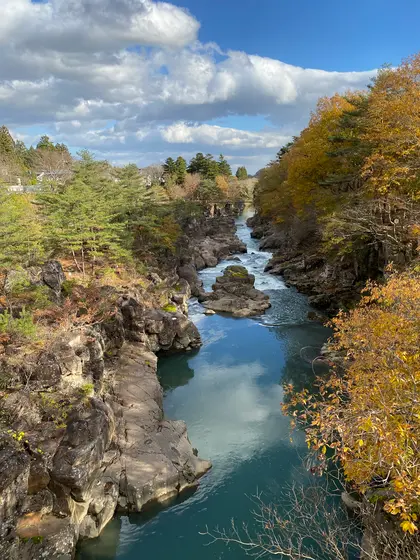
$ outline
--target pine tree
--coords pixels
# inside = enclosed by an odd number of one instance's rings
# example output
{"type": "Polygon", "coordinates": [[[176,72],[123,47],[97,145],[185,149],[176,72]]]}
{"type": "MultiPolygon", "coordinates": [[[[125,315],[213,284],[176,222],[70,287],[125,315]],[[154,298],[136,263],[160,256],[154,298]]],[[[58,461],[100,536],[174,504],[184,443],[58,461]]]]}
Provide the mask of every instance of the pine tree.
{"type": "Polygon", "coordinates": [[[248,178],[248,173],[246,169],[246,167],[242,166],[237,168],[236,176],[239,180],[243,180],[248,178]]]}
{"type": "Polygon", "coordinates": [[[4,156],[13,157],[15,156],[15,143],[7,127],[2,125],[0,128],[0,155],[4,156]]]}
{"type": "Polygon", "coordinates": [[[118,259],[127,258],[128,254],[122,247],[121,242],[125,225],[116,219],[116,210],[110,195],[110,187],[111,181],[97,174],[100,162],[94,162],[88,154],[84,154],[85,160],[80,163],[75,175],[71,181],[66,185],[54,190],[47,187],[38,195],[37,200],[46,219],[46,235],[48,244],[57,254],[70,254],[79,270],[84,273],[87,261],[93,267],[98,257],[105,256],[118,259]]]}
{"type": "Polygon", "coordinates": [[[163,166],[165,174],[172,176],[176,173],[176,164],[173,158],[172,157],[168,157],[165,162],[163,166]]]}
{"type": "Polygon", "coordinates": [[[41,224],[38,218],[35,206],[32,203],[31,195],[9,193],[4,187],[0,187],[0,269],[6,270],[18,266],[26,266],[38,262],[44,253],[43,248],[43,233],[41,224]]]}
{"type": "Polygon", "coordinates": [[[191,159],[191,160],[187,169],[188,173],[193,174],[200,174],[204,175],[207,168],[207,165],[205,156],[200,152],[201,153],[197,153],[195,157],[191,159]]]}
{"type": "Polygon", "coordinates": [[[218,164],[219,171],[218,171],[220,175],[228,176],[228,177],[232,175],[232,171],[230,166],[226,159],[224,158],[223,154],[220,154],[218,164]]]}
{"type": "Polygon", "coordinates": [[[53,143],[50,140],[49,136],[45,135],[43,135],[40,139],[36,147],[37,150],[41,150],[45,149],[52,150],[55,148],[53,143]]]}
{"type": "Polygon", "coordinates": [[[184,183],[187,170],[187,165],[185,160],[183,157],[179,156],[176,161],[175,164],[175,170],[176,182],[178,185],[182,185],[184,183]]]}

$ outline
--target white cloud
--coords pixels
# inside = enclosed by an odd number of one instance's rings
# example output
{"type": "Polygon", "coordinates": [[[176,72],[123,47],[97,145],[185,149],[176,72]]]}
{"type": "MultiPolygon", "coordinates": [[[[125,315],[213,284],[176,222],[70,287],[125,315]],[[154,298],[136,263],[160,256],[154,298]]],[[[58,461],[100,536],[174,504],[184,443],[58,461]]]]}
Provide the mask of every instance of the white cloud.
{"type": "Polygon", "coordinates": [[[196,39],[200,23],[184,10],[166,2],[153,2],[149,0],[50,0],[44,3],[33,3],[29,0],[2,0],[2,17],[0,21],[0,44],[36,48],[43,47],[59,51],[78,52],[96,51],[110,47],[123,48],[138,44],[152,46],[169,46],[178,47],[188,44],[196,39]]]}
{"type": "Polygon", "coordinates": [[[286,136],[276,132],[253,132],[206,124],[201,124],[190,125],[183,122],[177,122],[161,130],[161,134],[164,140],[170,143],[204,144],[211,146],[218,146],[234,148],[277,148],[290,140],[290,136],[286,136]]]}
{"type": "Polygon", "coordinates": [[[74,146],[86,146],[111,153],[125,145],[127,153],[143,153],[173,155],[171,151],[187,144],[190,152],[210,145],[217,154],[221,151],[246,157],[257,156],[259,161],[268,161],[288,138],[302,129],[319,96],[365,87],[375,72],[331,72],[294,66],[272,59],[237,51],[222,52],[217,45],[197,42],[198,21],[184,10],[168,3],[145,0],[53,0],[35,4],[27,0],[2,0],[2,16],[0,21],[0,121],[18,131],[23,126],[36,126],[44,130],[54,130],[58,139],[74,146]],[[274,128],[257,132],[205,124],[209,121],[231,115],[263,115],[274,128]]]}

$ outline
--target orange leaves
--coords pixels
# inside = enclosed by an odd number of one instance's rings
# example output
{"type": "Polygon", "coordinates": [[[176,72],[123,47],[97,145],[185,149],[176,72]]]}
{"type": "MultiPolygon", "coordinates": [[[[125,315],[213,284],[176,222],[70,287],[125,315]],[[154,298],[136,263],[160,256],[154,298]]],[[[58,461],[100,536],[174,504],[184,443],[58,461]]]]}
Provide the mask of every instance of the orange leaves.
{"type": "Polygon", "coordinates": [[[215,180],[216,182],[217,187],[226,195],[229,189],[229,184],[225,176],[221,175],[217,175],[215,180]]]}
{"type": "Polygon", "coordinates": [[[364,140],[372,146],[373,152],[366,160],[363,167],[362,173],[376,193],[385,194],[392,192],[409,194],[414,200],[418,200],[420,196],[418,174],[418,152],[420,148],[420,114],[418,109],[420,105],[420,54],[404,61],[402,65],[395,69],[385,69],[380,71],[370,92],[367,119],[368,124],[364,133],[364,140]]]}
{"type": "Polygon", "coordinates": [[[385,501],[385,510],[400,517],[402,530],[410,533],[417,532],[416,516],[420,503],[420,284],[420,274],[406,272],[402,274],[392,274],[386,284],[380,286],[370,285],[360,304],[348,314],[341,314],[333,320],[336,335],[330,349],[343,353],[348,358],[344,375],[333,370],[329,379],[321,380],[317,399],[309,398],[307,392],[290,399],[291,406],[297,406],[301,417],[305,416],[307,440],[311,448],[325,456],[324,446],[334,449],[334,459],[341,462],[346,478],[354,483],[361,492],[365,492],[374,480],[387,480],[397,497],[385,501]]]}

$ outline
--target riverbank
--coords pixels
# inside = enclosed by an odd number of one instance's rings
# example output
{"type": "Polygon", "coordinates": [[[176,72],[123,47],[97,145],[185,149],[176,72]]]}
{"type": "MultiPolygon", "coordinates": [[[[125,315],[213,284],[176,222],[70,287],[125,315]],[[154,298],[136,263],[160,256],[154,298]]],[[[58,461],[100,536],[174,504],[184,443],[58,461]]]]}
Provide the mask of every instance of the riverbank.
{"type": "MultiPolygon", "coordinates": [[[[188,223],[176,257],[158,275],[155,271],[144,286],[101,287],[103,302],[114,302],[114,310],[106,319],[79,327],[69,324],[69,333],[60,335],[48,349],[26,357],[24,370],[19,360],[2,360],[2,373],[15,380],[2,394],[2,420],[6,425],[2,433],[0,453],[1,486],[0,509],[2,527],[0,545],[1,556],[8,559],[73,558],[76,542],[81,538],[96,538],[117,511],[141,511],[146,504],[165,501],[197,483],[198,478],[210,468],[210,463],[199,459],[188,439],[185,423],[178,421],[166,421],[163,416],[161,388],[156,375],[156,352],[180,352],[193,350],[201,345],[200,334],[188,318],[187,303],[192,291],[183,273],[186,265],[196,276],[196,268],[217,262],[232,251],[244,251],[243,244],[236,238],[234,219],[220,212],[195,221],[195,227],[188,223]],[[220,235],[213,240],[212,232],[220,235]]],[[[58,261],[55,265],[59,282],[55,291],[60,294],[67,281],[58,261]]]]}
{"type": "MultiPolygon", "coordinates": [[[[246,553],[235,545],[227,549],[223,543],[209,545],[209,539],[199,534],[207,527],[229,527],[231,518],[246,522],[252,530],[257,529],[249,497],[258,489],[266,494],[268,501],[276,501],[291,482],[311,484],[301,463],[307,448],[302,434],[297,434],[290,441],[290,419],[282,414],[280,404],[283,398],[282,383],[292,382],[299,386],[305,385],[313,376],[311,362],[312,352],[318,352],[330,333],[329,329],[307,320],[308,307],[306,298],[293,289],[287,289],[281,279],[263,272],[271,253],[259,251],[242,216],[236,221],[238,237],[247,245],[247,250],[198,273],[207,292],[225,267],[239,263],[255,276],[255,286],[270,296],[272,306],[262,317],[237,319],[224,315],[205,316],[203,307],[194,297],[190,302],[190,318],[199,330],[203,344],[198,351],[161,357],[158,364],[158,372],[164,391],[164,409],[166,418],[184,418],[192,445],[198,447],[202,455],[212,460],[213,467],[201,481],[197,491],[185,499],[173,500],[169,509],[158,509],[128,516],[120,515],[108,525],[98,540],[82,542],[79,556],[80,560],[136,560],[140,550],[145,557],[172,558],[176,560],[193,560],[198,557],[208,560],[227,556],[231,560],[244,560],[246,553]],[[304,346],[307,354],[300,354],[304,346]]],[[[316,371],[322,366],[315,365],[316,371]]]]}
{"type": "Polygon", "coordinates": [[[358,259],[330,258],[323,249],[321,237],[315,232],[297,232],[290,228],[275,225],[267,219],[256,215],[249,219],[248,225],[253,229],[253,236],[259,240],[261,250],[268,250],[273,252],[273,256],[267,264],[266,271],[271,274],[281,276],[284,280],[287,286],[293,287],[309,297],[309,302],[313,307],[329,316],[333,316],[341,309],[351,308],[359,300],[361,291],[369,278],[377,277],[382,265],[378,261],[374,263],[375,255],[366,256],[365,264],[361,266],[362,260],[358,254],[358,259]]]}

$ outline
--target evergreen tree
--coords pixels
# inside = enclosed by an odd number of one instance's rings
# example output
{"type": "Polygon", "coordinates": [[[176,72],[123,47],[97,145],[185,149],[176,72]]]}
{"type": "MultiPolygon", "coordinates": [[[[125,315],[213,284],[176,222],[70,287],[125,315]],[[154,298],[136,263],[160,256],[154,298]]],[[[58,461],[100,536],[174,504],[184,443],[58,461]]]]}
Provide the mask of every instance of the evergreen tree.
{"type": "Polygon", "coordinates": [[[242,166],[237,168],[236,176],[239,180],[243,180],[248,178],[248,173],[246,169],[246,167],[242,166]]]}
{"type": "Polygon", "coordinates": [[[204,175],[207,168],[207,165],[205,156],[200,152],[201,153],[197,153],[195,157],[191,159],[191,160],[187,169],[188,173],[193,174],[200,174],[204,175]]]}
{"type": "Polygon", "coordinates": [[[54,145],[50,140],[49,136],[45,135],[43,135],[40,139],[36,147],[37,150],[41,150],[45,149],[52,150],[54,149],[54,145]]]}
{"type": "Polygon", "coordinates": [[[213,154],[207,154],[205,157],[206,162],[205,165],[205,169],[203,175],[205,178],[214,180],[219,173],[219,166],[218,162],[215,161],[212,155],[213,154]]]}
{"type": "Polygon", "coordinates": [[[165,174],[166,174],[172,177],[176,172],[176,164],[173,158],[172,157],[168,157],[165,162],[163,166],[165,174]]]}
{"type": "Polygon", "coordinates": [[[0,128],[0,155],[12,157],[16,156],[15,155],[15,143],[7,127],[2,125],[0,128]]]}
{"type": "Polygon", "coordinates": [[[86,263],[90,262],[93,267],[97,258],[103,255],[113,258],[122,258],[127,257],[127,253],[121,246],[120,241],[124,228],[124,223],[118,222],[115,218],[115,208],[112,204],[109,196],[110,190],[104,177],[97,177],[95,173],[98,168],[87,154],[84,161],[81,162],[72,180],[66,185],[54,191],[47,187],[38,195],[37,200],[41,207],[46,220],[46,235],[48,243],[55,252],[61,254],[71,254],[78,269],[84,273],[86,263]]]}
{"type": "Polygon", "coordinates": [[[26,266],[38,262],[43,253],[43,231],[30,195],[10,193],[3,187],[0,187],[0,269],[6,270],[13,267],[20,266],[26,266]]]}
{"type": "Polygon", "coordinates": [[[218,186],[214,180],[208,179],[203,179],[198,187],[194,193],[194,199],[200,202],[205,204],[219,201],[224,198],[224,194],[218,186]]]}
{"type": "Polygon", "coordinates": [[[226,176],[230,176],[232,175],[232,171],[230,166],[226,159],[224,158],[223,154],[220,154],[219,159],[218,166],[219,170],[219,174],[226,176]]]}
{"type": "Polygon", "coordinates": [[[182,185],[184,183],[187,171],[187,165],[185,160],[183,157],[179,156],[176,161],[175,164],[175,170],[176,182],[178,185],[182,185]]]}

